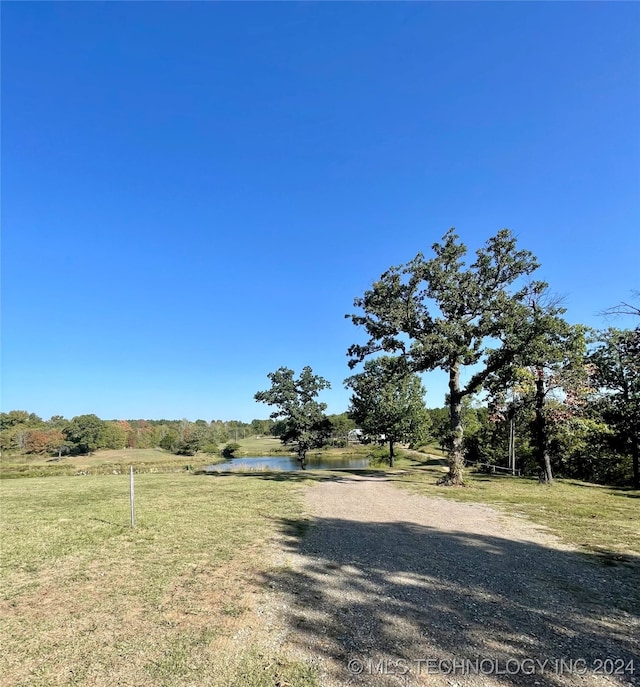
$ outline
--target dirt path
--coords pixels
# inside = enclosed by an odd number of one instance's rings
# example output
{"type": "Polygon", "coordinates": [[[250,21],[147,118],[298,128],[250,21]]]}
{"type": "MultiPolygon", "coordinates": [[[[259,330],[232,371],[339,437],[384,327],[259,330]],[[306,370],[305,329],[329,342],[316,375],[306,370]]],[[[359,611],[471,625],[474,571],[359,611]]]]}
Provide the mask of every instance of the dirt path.
{"type": "Polygon", "coordinates": [[[570,548],[532,523],[485,507],[413,495],[382,477],[349,477],[318,483],[305,491],[311,525],[298,521],[282,523],[286,534],[271,579],[273,628],[283,649],[319,667],[322,687],[349,685],[424,685],[445,686],[546,685],[640,685],[640,621],[632,600],[638,585],[637,569],[605,566],[570,548]]]}

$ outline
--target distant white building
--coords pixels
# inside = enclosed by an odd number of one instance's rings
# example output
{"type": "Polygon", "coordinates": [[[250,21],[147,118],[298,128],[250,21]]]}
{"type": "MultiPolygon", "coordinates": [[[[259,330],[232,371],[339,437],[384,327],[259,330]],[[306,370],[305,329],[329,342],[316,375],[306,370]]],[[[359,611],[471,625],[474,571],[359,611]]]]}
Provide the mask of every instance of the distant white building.
{"type": "Polygon", "coordinates": [[[361,443],[364,436],[363,430],[359,429],[353,429],[348,432],[347,439],[349,443],[361,443]]]}

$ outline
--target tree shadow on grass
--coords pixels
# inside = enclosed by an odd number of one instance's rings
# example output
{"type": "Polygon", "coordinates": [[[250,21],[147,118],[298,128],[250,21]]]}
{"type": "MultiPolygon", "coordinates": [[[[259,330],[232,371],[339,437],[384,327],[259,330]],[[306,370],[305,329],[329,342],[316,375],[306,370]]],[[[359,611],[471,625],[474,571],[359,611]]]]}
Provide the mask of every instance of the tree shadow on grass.
{"type": "Polygon", "coordinates": [[[305,470],[285,471],[251,470],[243,471],[239,470],[229,471],[199,471],[194,474],[212,477],[250,477],[256,479],[297,483],[308,483],[326,481],[342,481],[349,480],[352,476],[375,477],[382,479],[388,479],[389,475],[383,471],[363,468],[337,468],[330,470],[313,470],[309,469],[305,470]]]}
{"type": "Polygon", "coordinates": [[[553,549],[528,541],[441,530],[408,522],[372,523],[319,517],[310,523],[298,519],[280,521],[291,563],[269,574],[265,581],[285,594],[285,618],[291,647],[318,658],[332,685],[484,684],[490,679],[506,685],[637,685],[640,627],[638,588],[640,558],[634,557],[623,566],[605,567],[592,554],[553,549]],[[452,659],[471,661],[452,674],[452,659]],[[590,671],[600,666],[607,679],[590,671]],[[636,675],[628,669],[634,659],[636,675]]]}
{"type": "Polygon", "coordinates": [[[609,492],[611,495],[632,498],[640,498],[640,491],[629,486],[616,486],[584,482],[573,480],[565,480],[573,486],[585,489],[597,490],[609,492]]]}

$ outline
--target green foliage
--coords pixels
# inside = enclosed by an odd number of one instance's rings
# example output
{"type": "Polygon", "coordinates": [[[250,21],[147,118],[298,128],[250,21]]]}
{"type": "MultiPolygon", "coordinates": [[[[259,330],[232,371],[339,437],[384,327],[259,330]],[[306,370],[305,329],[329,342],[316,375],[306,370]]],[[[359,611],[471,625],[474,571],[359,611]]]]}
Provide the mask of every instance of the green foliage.
{"type": "Polygon", "coordinates": [[[65,435],[68,440],[74,447],[75,452],[83,454],[90,453],[101,447],[106,425],[106,423],[94,414],[87,414],[72,418],[64,431],[65,435]]]}
{"type": "Polygon", "coordinates": [[[281,437],[287,430],[287,422],[282,419],[274,422],[270,430],[270,434],[275,437],[281,437]]]}
{"type": "Polygon", "coordinates": [[[433,244],[434,257],[427,261],[420,252],[410,263],[388,269],[363,297],[355,299],[354,305],[364,313],[348,315],[356,325],[363,326],[370,339],[363,345],[353,344],[348,351],[352,367],[370,355],[381,351],[399,354],[406,358],[411,370],[419,372],[441,368],[449,374],[450,445],[448,481],[453,484],[462,484],[462,427],[460,408],[462,399],[480,389],[489,376],[509,362],[525,343],[516,334],[526,308],[525,303],[530,293],[536,293],[544,287],[538,282],[517,286],[518,280],[531,274],[539,266],[531,252],[516,249],[516,241],[508,229],[503,229],[489,239],[484,247],[476,252],[476,259],[468,268],[463,260],[467,249],[452,228],[444,236],[441,243],[433,244]],[[473,371],[464,387],[460,382],[460,371],[469,366],[473,371]]]}
{"type": "Polygon", "coordinates": [[[179,439],[179,435],[177,431],[171,428],[167,428],[159,442],[159,446],[164,449],[168,451],[173,452],[176,445],[179,439]]]}
{"type": "MultiPolygon", "coordinates": [[[[372,446],[367,453],[367,457],[369,460],[369,465],[372,467],[378,467],[386,465],[389,465],[389,452],[384,446],[372,446]]],[[[402,454],[400,451],[395,451],[395,459],[400,458],[402,454]]]]}
{"type": "Polygon", "coordinates": [[[384,356],[366,361],[363,372],[346,379],[345,384],[354,391],[351,400],[350,415],[367,435],[374,437],[383,436],[389,444],[389,462],[393,464],[394,444],[400,442],[417,444],[424,441],[428,437],[429,415],[424,404],[425,389],[417,375],[408,373],[401,360],[388,356],[384,356]]]}
{"type": "Polygon", "coordinates": [[[347,412],[339,414],[333,414],[328,416],[328,420],[330,424],[330,435],[329,444],[334,447],[344,448],[348,446],[348,437],[349,431],[355,429],[356,425],[355,421],[351,418],[347,412]]]}
{"type": "Polygon", "coordinates": [[[599,393],[593,406],[612,431],[609,437],[609,445],[615,451],[631,457],[634,487],[640,488],[640,343],[640,327],[633,330],[610,329],[598,333],[595,350],[590,354],[589,361],[594,367],[596,384],[599,388],[599,393]]]}
{"type": "Polygon", "coordinates": [[[116,422],[106,422],[103,427],[100,439],[100,448],[111,449],[121,449],[127,446],[128,435],[126,429],[116,422]]]}
{"type": "Polygon", "coordinates": [[[20,425],[23,426],[40,426],[43,422],[41,418],[35,414],[22,410],[13,410],[6,413],[0,413],[0,429],[3,430],[20,425]]]}
{"type": "Polygon", "coordinates": [[[250,422],[252,433],[257,436],[262,436],[269,435],[274,424],[273,420],[269,419],[264,420],[260,419],[255,419],[250,422]]]}
{"type": "Polygon", "coordinates": [[[430,421],[430,432],[432,436],[438,443],[442,451],[447,449],[449,445],[450,429],[450,413],[448,408],[438,408],[428,409],[430,421]]]}
{"type": "Polygon", "coordinates": [[[320,391],[331,386],[329,382],[318,375],[314,375],[311,367],[306,366],[298,378],[294,379],[294,371],[284,366],[267,375],[271,382],[271,389],[257,392],[254,397],[256,401],[263,402],[278,408],[269,416],[274,420],[285,420],[284,430],[280,435],[282,443],[295,443],[299,459],[304,468],[306,455],[309,449],[321,447],[331,431],[331,425],[324,413],[327,404],[317,402],[315,399],[320,391]]]}
{"type": "Polygon", "coordinates": [[[518,415],[530,414],[530,429],[540,480],[550,483],[553,479],[552,458],[550,447],[551,434],[558,425],[579,413],[588,390],[587,378],[588,374],[584,358],[586,350],[585,331],[583,327],[569,325],[562,317],[565,311],[550,300],[542,284],[534,293],[530,294],[525,311],[514,336],[518,351],[503,367],[490,375],[485,385],[490,393],[490,401],[494,412],[510,422],[518,415]]]}
{"type": "Polygon", "coordinates": [[[199,442],[198,437],[192,434],[179,439],[174,443],[173,452],[178,455],[192,456],[196,454],[199,448],[199,442]]]}
{"type": "Polygon", "coordinates": [[[237,451],[241,449],[241,445],[235,441],[230,443],[226,444],[222,450],[222,455],[226,458],[232,458],[237,451]]]}
{"type": "Polygon", "coordinates": [[[355,429],[356,423],[354,419],[350,416],[348,412],[346,412],[339,414],[333,414],[328,416],[328,419],[331,425],[332,435],[346,436],[350,430],[355,429]]]}
{"type": "Polygon", "coordinates": [[[464,397],[462,404],[461,415],[464,435],[463,436],[463,443],[465,460],[472,462],[488,462],[488,457],[485,451],[486,444],[489,432],[488,413],[487,408],[476,403],[473,403],[470,397],[464,397]]]}

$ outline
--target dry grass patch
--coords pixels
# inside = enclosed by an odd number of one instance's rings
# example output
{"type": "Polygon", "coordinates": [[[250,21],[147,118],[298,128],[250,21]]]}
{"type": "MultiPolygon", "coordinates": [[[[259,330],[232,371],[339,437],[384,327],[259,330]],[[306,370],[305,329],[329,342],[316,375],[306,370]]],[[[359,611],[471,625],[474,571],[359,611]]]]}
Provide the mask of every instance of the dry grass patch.
{"type": "Polygon", "coordinates": [[[413,471],[399,478],[399,483],[416,492],[454,500],[487,503],[498,507],[508,512],[525,516],[534,522],[544,526],[569,543],[582,547],[587,551],[599,553],[610,562],[630,560],[640,556],[640,491],[598,485],[571,480],[557,480],[553,486],[540,485],[537,480],[506,476],[467,473],[465,479],[467,486],[462,488],[436,486],[436,482],[442,475],[442,467],[434,466],[413,471]]]}
{"type": "Polygon", "coordinates": [[[137,528],[129,528],[128,477],[116,476],[11,480],[2,484],[3,547],[1,612],[4,638],[0,669],[6,686],[108,685],[165,686],[273,685],[282,679],[293,685],[316,685],[315,675],[303,665],[289,662],[264,645],[260,605],[264,591],[259,580],[269,559],[265,552],[277,529],[277,519],[300,516],[300,500],[294,484],[251,477],[196,477],[187,475],[147,474],[136,477],[137,528]]]}
{"type": "Polygon", "coordinates": [[[181,472],[190,467],[197,468],[223,459],[219,456],[212,456],[202,453],[192,456],[179,456],[160,449],[123,449],[121,450],[101,450],[88,455],[66,456],[59,460],[40,456],[12,455],[3,455],[0,465],[0,477],[6,478],[121,474],[128,473],[130,465],[137,472],[181,472]]]}

